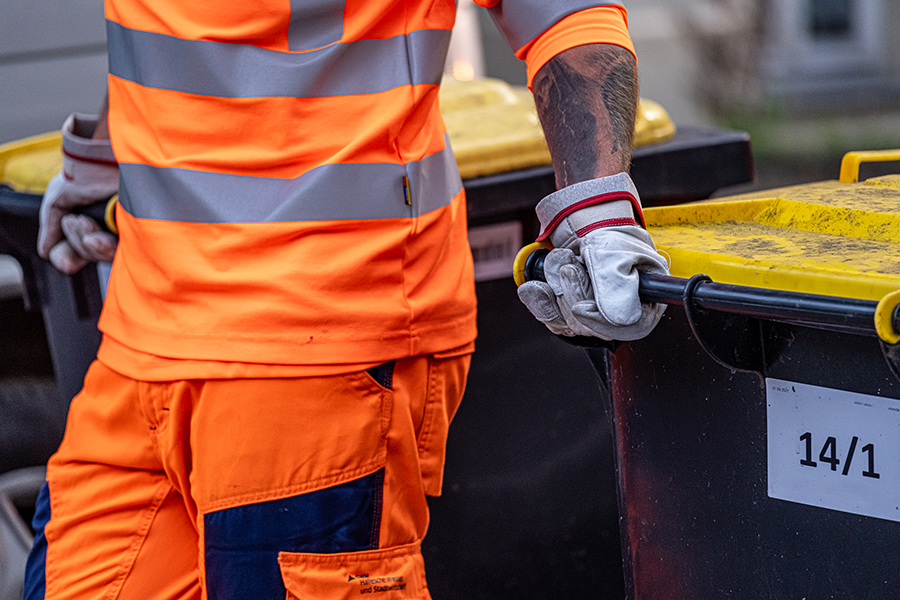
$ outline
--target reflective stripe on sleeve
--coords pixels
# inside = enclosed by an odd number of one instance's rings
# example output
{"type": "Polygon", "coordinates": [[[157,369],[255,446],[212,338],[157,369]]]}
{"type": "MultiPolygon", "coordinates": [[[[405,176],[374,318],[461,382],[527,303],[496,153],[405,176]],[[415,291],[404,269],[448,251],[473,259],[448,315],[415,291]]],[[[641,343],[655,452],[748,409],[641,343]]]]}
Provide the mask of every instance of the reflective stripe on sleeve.
{"type": "Polygon", "coordinates": [[[563,18],[578,11],[600,5],[620,5],[624,3],[613,0],[607,0],[603,2],[580,0],[503,0],[488,10],[503,35],[514,50],[518,50],[563,18]]]}
{"type": "Polygon", "coordinates": [[[449,143],[442,151],[406,165],[385,163],[371,164],[334,164],[322,165],[294,179],[263,178],[171,168],[159,168],[136,164],[121,163],[120,205],[131,215],[138,218],[200,223],[249,223],[402,218],[416,217],[449,205],[463,187],[449,143]],[[406,205],[403,177],[408,177],[412,206],[406,205]]]}
{"type": "Polygon", "coordinates": [[[255,46],[182,39],[166,35],[130,29],[112,21],[107,21],[110,74],[143,86],[200,95],[234,98],[269,97],[321,97],[377,93],[405,85],[439,84],[445,56],[451,31],[436,29],[417,30],[405,36],[334,44],[318,50],[297,53],[273,51],[255,46]],[[171,57],[167,60],[138,60],[138,57],[171,57]]]}

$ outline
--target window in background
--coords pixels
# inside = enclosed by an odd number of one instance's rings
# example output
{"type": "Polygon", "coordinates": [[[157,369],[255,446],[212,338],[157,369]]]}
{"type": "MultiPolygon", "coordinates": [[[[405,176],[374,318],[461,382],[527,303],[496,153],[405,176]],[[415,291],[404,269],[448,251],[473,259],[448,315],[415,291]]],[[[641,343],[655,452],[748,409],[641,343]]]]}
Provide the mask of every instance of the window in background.
{"type": "Polygon", "coordinates": [[[846,38],[851,36],[853,27],[853,2],[849,0],[808,0],[808,20],[809,30],[813,38],[817,39],[834,38],[846,38]]]}

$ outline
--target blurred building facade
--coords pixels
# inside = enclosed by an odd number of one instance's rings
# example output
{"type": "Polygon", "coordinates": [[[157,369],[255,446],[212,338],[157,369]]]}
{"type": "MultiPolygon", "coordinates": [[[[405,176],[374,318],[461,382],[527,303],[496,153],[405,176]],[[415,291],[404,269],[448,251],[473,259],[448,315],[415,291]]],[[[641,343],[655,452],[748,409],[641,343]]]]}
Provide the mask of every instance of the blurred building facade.
{"type": "Polygon", "coordinates": [[[36,2],[17,0],[0,0],[0,143],[39,133],[58,129],[67,115],[74,111],[96,113],[101,106],[106,83],[107,64],[103,0],[53,0],[49,2],[36,2]]]}
{"type": "MultiPolygon", "coordinates": [[[[707,124],[734,109],[763,109],[770,107],[801,113],[808,109],[837,113],[884,108],[900,110],[900,3],[896,0],[627,0],[631,33],[637,50],[642,95],[662,103],[678,123],[707,124]]],[[[510,55],[484,13],[480,18],[486,55],[486,73],[519,83],[524,82],[524,72],[510,55]]]]}
{"type": "Polygon", "coordinates": [[[736,106],[775,106],[788,112],[801,111],[851,112],[861,110],[900,108],[900,4],[894,0],[707,0],[702,3],[682,0],[686,9],[683,14],[684,32],[696,45],[697,61],[703,75],[697,79],[699,93],[714,111],[720,112],[736,106]]]}

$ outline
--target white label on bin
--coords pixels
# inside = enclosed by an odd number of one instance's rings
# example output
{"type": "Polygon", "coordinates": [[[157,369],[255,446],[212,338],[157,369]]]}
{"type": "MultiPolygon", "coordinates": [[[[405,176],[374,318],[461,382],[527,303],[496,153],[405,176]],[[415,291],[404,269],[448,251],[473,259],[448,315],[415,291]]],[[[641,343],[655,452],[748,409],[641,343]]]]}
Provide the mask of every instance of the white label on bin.
{"type": "Polygon", "coordinates": [[[518,220],[504,223],[469,228],[468,237],[474,260],[475,281],[483,281],[512,277],[514,260],[523,243],[522,225],[518,220]]]}
{"type": "Polygon", "coordinates": [[[867,395],[767,378],[768,497],[855,514],[900,522],[900,400],[867,395]]]}

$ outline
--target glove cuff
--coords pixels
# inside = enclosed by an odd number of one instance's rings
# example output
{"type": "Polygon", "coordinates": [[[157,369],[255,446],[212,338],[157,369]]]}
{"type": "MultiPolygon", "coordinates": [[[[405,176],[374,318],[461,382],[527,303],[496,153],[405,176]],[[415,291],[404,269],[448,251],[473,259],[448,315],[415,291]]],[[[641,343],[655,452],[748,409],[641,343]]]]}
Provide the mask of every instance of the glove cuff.
{"type": "Polygon", "coordinates": [[[98,116],[74,113],[66,119],[62,129],[62,149],[66,158],[79,161],[114,167],[117,163],[109,139],[92,139],[91,136],[95,130],[99,120],[98,116]]]}
{"type": "Polygon", "coordinates": [[[631,204],[631,214],[626,214],[619,210],[614,210],[600,221],[595,221],[578,229],[578,234],[582,235],[588,231],[600,227],[640,224],[644,228],[644,219],[638,191],[627,173],[622,172],[615,175],[577,183],[557,191],[547,196],[537,205],[536,211],[542,228],[536,241],[546,240],[560,223],[575,212],[596,205],[611,202],[625,200],[631,204]]]}

